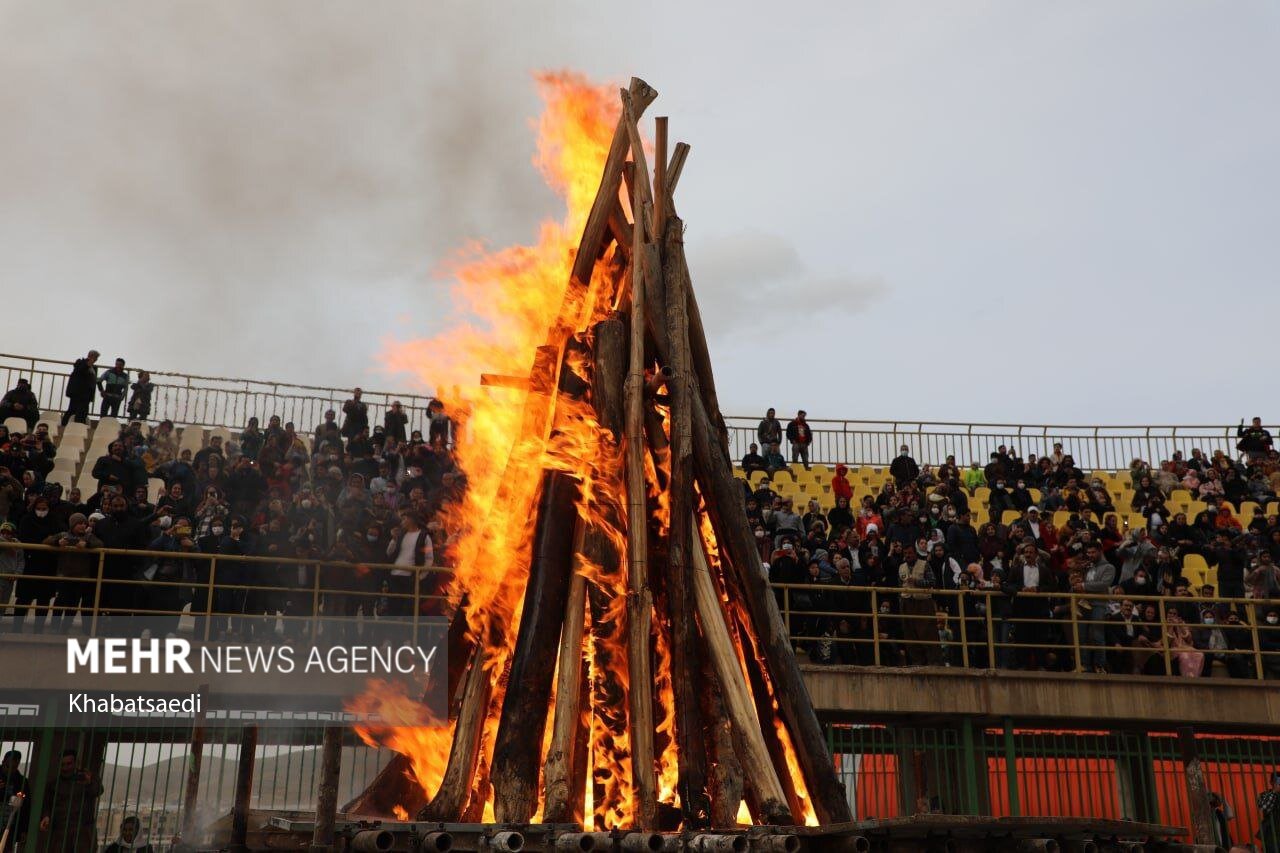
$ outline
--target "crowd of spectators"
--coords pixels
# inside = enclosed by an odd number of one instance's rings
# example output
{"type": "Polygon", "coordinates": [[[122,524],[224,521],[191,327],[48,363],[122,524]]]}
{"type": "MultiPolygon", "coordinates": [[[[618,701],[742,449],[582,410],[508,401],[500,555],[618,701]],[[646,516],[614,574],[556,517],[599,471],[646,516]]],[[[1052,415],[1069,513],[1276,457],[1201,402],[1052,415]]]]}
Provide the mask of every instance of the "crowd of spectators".
{"type": "MultiPolygon", "coordinates": [[[[810,498],[803,507],[773,489],[777,476],[791,470],[781,459],[781,426],[770,408],[742,465],[743,472],[766,471],[754,486],[742,480],[747,513],[781,607],[788,611],[798,650],[821,663],[970,666],[1151,674],[1210,675],[1216,667],[1232,677],[1255,677],[1254,628],[1268,677],[1280,677],[1280,516],[1259,511],[1243,526],[1237,514],[1242,502],[1272,505],[1280,488],[1280,456],[1258,418],[1238,429],[1238,456],[1175,453],[1155,467],[1135,458],[1128,471],[1132,487],[1131,505],[1119,509],[1102,479],[1086,475],[1060,443],[1047,456],[1023,458],[1006,446],[962,469],[951,456],[938,466],[920,465],[903,445],[878,493],[862,495],[856,505],[847,467],[837,465],[829,481],[834,507],[810,498]],[[1186,555],[1197,555],[1216,568],[1217,585],[1194,582],[1183,569],[1186,555]],[[1173,490],[1186,489],[1205,506],[1191,517],[1168,504],[1173,490]],[[974,501],[985,497],[984,522],[975,526],[974,501]],[[1080,661],[1075,660],[1073,633],[1079,632],[1080,661]],[[1066,524],[1054,525],[1053,516],[1065,511],[1066,524]]],[[[793,457],[806,458],[811,434],[805,429],[804,453],[792,446],[793,457]]]]}
{"type": "Polygon", "coordinates": [[[27,433],[0,428],[0,540],[15,547],[0,547],[0,630],[66,632],[89,627],[84,618],[96,595],[105,620],[120,619],[120,630],[162,636],[179,631],[180,611],[189,606],[197,635],[246,637],[264,631],[300,632],[312,613],[317,576],[325,593],[321,610],[334,636],[366,630],[379,620],[404,620],[411,614],[416,575],[423,575],[418,595],[439,591],[441,573],[419,573],[413,567],[449,566],[450,541],[440,511],[466,488],[465,476],[454,463],[452,424],[439,400],[427,410],[427,432],[408,429],[410,415],[398,401],[389,406],[381,424],[372,424],[360,388],[337,410],[305,434],[273,415],[264,428],[255,416],[228,442],[215,433],[198,451],[183,446],[171,420],[147,425],[152,387],[146,372],[131,384],[122,359],[98,377],[92,374],[98,354],[92,351],[74,365],[67,385],[70,404],[62,420],[84,417],[96,391],[102,391],[102,414],[114,414],[130,386],[129,415],[104,456],[83,462],[97,488],[89,494],[47,480],[56,452],[47,422],[41,421],[24,379],[3,400],[29,424],[27,433]],[[102,555],[103,584],[96,590],[100,548],[146,550],[163,556],[102,555]],[[218,555],[209,602],[211,562],[200,555],[218,555]],[[358,564],[359,568],[324,566],[332,562],[358,564]],[[51,546],[54,550],[16,547],[23,544],[51,546]],[[211,626],[200,614],[217,613],[211,626]]]}

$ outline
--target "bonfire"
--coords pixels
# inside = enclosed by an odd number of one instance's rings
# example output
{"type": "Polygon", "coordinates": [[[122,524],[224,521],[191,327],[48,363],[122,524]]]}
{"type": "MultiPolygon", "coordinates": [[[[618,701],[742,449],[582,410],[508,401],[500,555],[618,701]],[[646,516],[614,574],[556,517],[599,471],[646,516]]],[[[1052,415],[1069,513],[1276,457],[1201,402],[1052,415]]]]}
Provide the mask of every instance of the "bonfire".
{"type": "MultiPolygon", "coordinates": [[[[393,747],[399,755],[345,813],[432,821],[577,823],[588,828],[662,830],[850,821],[850,813],[747,523],[740,486],[734,478],[701,316],[691,284],[674,198],[690,147],[682,143],[669,152],[666,118],[656,118],[652,148],[646,145],[638,123],[657,93],[639,78],[617,94],[567,75],[538,78],[548,109],[539,126],[538,166],[567,201],[565,221],[544,224],[539,245],[471,255],[455,269],[460,304],[484,321],[461,325],[439,339],[394,348],[393,365],[416,367],[449,392],[460,414],[458,460],[469,481],[464,499],[446,509],[456,542],[448,724],[361,729],[367,741],[393,747]]],[[[363,709],[414,700],[372,692],[356,704],[363,709]]]]}

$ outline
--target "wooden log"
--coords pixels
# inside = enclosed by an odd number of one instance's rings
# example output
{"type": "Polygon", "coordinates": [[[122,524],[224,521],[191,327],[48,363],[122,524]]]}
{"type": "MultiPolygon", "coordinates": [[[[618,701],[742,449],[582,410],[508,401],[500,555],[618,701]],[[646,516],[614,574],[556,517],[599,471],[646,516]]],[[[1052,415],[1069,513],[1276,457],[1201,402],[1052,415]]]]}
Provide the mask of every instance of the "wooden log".
{"type": "Polygon", "coordinates": [[[231,828],[227,850],[233,853],[247,853],[248,822],[258,739],[258,727],[254,725],[246,725],[241,730],[231,817],[231,828]]]}
{"type": "Polygon", "coordinates": [[[449,759],[439,788],[433,798],[422,807],[417,816],[418,820],[441,821],[456,821],[460,818],[470,793],[484,727],[484,715],[491,693],[490,675],[485,667],[485,643],[479,642],[473,646],[469,667],[462,683],[458,714],[456,718],[449,759]]]}
{"type": "Polygon", "coordinates": [[[655,163],[653,195],[654,227],[655,239],[661,239],[666,232],[665,227],[669,204],[666,180],[668,133],[668,118],[664,116],[655,117],[655,163]]]}
{"type": "Polygon", "coordinates": [[[378,818],[393,818],[395,806],[399,805],[411,815],[418,814],[427,801],[426,793],[414,774],[411,761],[407,756],[397,752],[369,784],[364,791],[340,807],[340,811],[344,814],[378,818]]]}
{"type": "MultiPolygon", "coordinates": [[[[653,197],[647,158],[638,125],[638,120],[642,111],[628,90],[624,89],[619,92],[623,105],[622,119],[629,142],[634,171],[632,177],[633,223],[641,223],[645,204],[650,207],[650,222],[652,215],[653,197]]],[[[649,226],[646,231],[651,238],[656,232],[649,226]]]]}
{"type": "Polygon", "coordinates": [[[574,538],[575,570],[570,581],[558,654],[553,732],[544,767],[544,798],[543,823],[572,822],[575,818],[575,802],[580,811],[585,779],[577,772],[580,728],[582,720],[583,642],[584,638],[586,581],[580,571],[586,536],[587,523],[580,518],[576,522],[574,538]]]}
{"type": "Polygon", "coordinates": [[[317,788],[316,817],[310,849],[316,852],[332,850],[334,845],[338,787],[341,764],[343,729],[336,726],[329,726],[324,729],[322,740],[320,781],[317,788]]]}
{"type": "MultiPolygon", "coordinates": [[[[690,150],[690,145],[681,141],[675,147],[666,171],[666,195],[669,200],[674,198],[675,190],[690,150]]],[[[670,207],[668,213],[674,212],[674,207],[670,207]]]]}
{"type": "Polygon", "coordinates": [[[575,479],[561,471],[544,474],[532,559],[510,673],[504,696],[491,767],[495,816],[501,823],[522,823],[530,821],[537,807],[540,760],[561,629],[565,617],[573,558],[573,534],[579,490],[575,479]]]}
{"type": "MultiPolygon", "coordinates": [[[[592,271],[600,253],[614,201],[618,198],[622,166],[631,147],[631,141],[624,117],[620,117],[606,157],[599,189],[585,223],[572,270],[572,278],[585,288],[590,282],[592,271]]],[[[628,94],[633,117],[638,119],[657,96],[657,92],[641,79],[632,77],[628,94]]]]}
{"type": "MultiPolygon", "coordinates": [[[[707,407],[701,392],[691,395],[693,448],[695,473],[722,551],[722,558],[731,566],[751,618],[754,634],[758,637],[785,723],[796,747],[798,758],[817,816],[822,823],[851,821],[851,813],[806,689],[775,600],[769,588],[747,519],[741,489],[732,475],[732,465],[720,431],[707,407]]],[[[650,329],[660,360],[670,362],[670,344],[663,324],[651,324],[650,329]]],[[[687,276],[688,268],[681,249],[665,261],[687,276]]]]}
{"type": "Polygon", "coordinates": [[[725,706],[719,679],[710,661],[704,656],[701,680],[703,687],[699,694],[702,711],[708,765],[711,769],[708,778],[708,793],[711,804],[711,827],[726,828],[736,825],[739,806],[744,796],[744,773],[734,742],[735,730],[730,721],[725,706]]]}
{"type": "Polygon", "coordinates": [[[630,343],[626,386],[625,465],[628,519],[627,524],[627,643],[629,678],[628,729],[630,737],[635,802],[633,811],[635,829],[648,830],[655,826],[657,802],[656,776],[653,760],[653,724],[650,634],[652,603],[647,574],[647,543],[648,513],[645,478],[643,421],[645,354],[645,277],[643,203],[648,197],[648,176],[630,97],[624,89],[622,94],[624,123],[631,142],[633,160],[636,164],[633,210],[634,222],[631,273],[631,314],[630,343]]]}
{"type": "MultiPolygon", "coordinates": [[[[188,764],[184,790],[183,819],[179,832],[181,840],[188,846],[197,846],[196,834],[198,830],[197,815],[200,787],[200,778],[206,733],[206,714],[202,707],[194,720],[189,747],[190,758],[188,764]]],[[[201,695],[209,694],[208,684],[201,684],[199,691],[201,695]]]]}
{"type": "Polygon", "coordinates": [[[595,335],[592,395],[593,407],[602,426],[611,431],[615,440],[619,440],[622,436],[624,421],[624,398],[621,392],[626,371],[627,346],[625,325],[616,313],[595,324],[595,335]]]}
{"type": "Polygon", "coordinates": [[[850,810],[805,685],[774,597],[763,572],[762,563],[747,522],[741,489],[733,478],[731,465],[718,432],[695,396],[694,413],[695,464],[699,483],[723,554],[727,556],[752,621],[753,631],[764,657],[784,721],[794,743],[799,764],[819,822],[823,823],[851,821],[850,810]]]}
{"type": "MultiPolygon", "coordinates": [[[[694,610],[686,594],[691,587],[690,555],[695,531],[691,525],[694,488],[692,463],[691,396],[693,392],[683,278],[664,269],[663,276],[667,300],[665,318],[672,345],[668,365],[673,375],[666,381],[670,403],[670,463],[667,580],[667,603],[672,635],[671,652],[681,810],[685,828],[704,828],[709,825],[711,805],[707,793],[707,770],[697,685],[702,666],[694,610]]],[[[668,246],[683,241],[679,222],[674,218],[664,240],[668,246]]],[[[656,155],[665,170],[665,150],[656,155]]]]}
{"type": "MultiPolygon", "coordinates": [[[[699,534],[696,544],[691,550],[691,584],[696,608],[712,667],[719,682],[726,713],[732,726],[742,766],[751,768],[750,784],[755,793],[764,822],[784,824],[792,821],[792,813],[782,786],[777,768],[766,746],[763,727],[769,722],[758,717],[752,694],[748,687],[730,635],[699,534]]],[[[697,523],[695,518],[691,523],[696,532],[697,523]]]]}

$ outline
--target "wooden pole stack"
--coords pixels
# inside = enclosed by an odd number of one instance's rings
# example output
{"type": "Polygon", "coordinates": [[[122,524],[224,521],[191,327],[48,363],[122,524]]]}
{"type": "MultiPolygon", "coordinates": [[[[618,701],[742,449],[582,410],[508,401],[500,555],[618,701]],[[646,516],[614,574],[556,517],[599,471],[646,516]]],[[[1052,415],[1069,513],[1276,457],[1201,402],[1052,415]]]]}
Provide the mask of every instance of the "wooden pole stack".
{"type": "MultiPolygon", "coordinates": [[[[605,829],[604,813],[628,815],[632,828],[647,830],[728,828],[744,800],[757,824],[799,824],[812,814],[821,824],[850,821],[850,812],[761,565],[731,466],[704,329],[684,252],[684,225],[676,213],[673,192],[685,169],[690,146],[679,142],[668,157],[667,119],[657,118],[653,181],[638,121],[657,93],[635,78],[620,94],[620,115],[573,266],[564,305],[578,305],[594,280],[612,282],[613,293],[595,293],[595,303],[614,310],[581,329],[567,308],[552,328],[531,370],[522,437],[546,440],[563,424],[561,398],[587,396],[599,425],[598,442],[617,458],[616,506],[589,514],[573,472],[508,470],[512,481],[540,475],[539,497],[520,509],[532,519],[530,572],[510,582],[523,584],[518,626],[487,620],[488,633],[476,642],[454,698],[454,738],[444,779],[419,811],[419,819],[454,822],[480,814],[490,797],[499,822],[528,822],[542,806],[542,820],[605,829]],[[627,748],[629,803],[603,803],[610,772],[601,756],[627,748]],[[660,803],[659,768],[668,763],[673,748],[677,766],[674,802],[660,803]],[[655,672],[658,638],[668,641],[670,673],[655,672]],[[655,720],[674,719],[674,738],[655,738],[655,720]],[[592,784],[596,815],[584,814],[585,793],[592,784]],[[711,561],[703,521],[714,531],[716,555],[711,561]],[[492,663],[492,649],[506,650],[505,668],[492,663]],[[573,347],[591,354],[586,360],[566,357],[573,347]]],[[[386,802],[368,791],[354,802],[386,802]]],[[[483,555],[503,571],[502,555],[483,555]]],[[[498,502],[518,499],[500,492],[498,502]]]]}

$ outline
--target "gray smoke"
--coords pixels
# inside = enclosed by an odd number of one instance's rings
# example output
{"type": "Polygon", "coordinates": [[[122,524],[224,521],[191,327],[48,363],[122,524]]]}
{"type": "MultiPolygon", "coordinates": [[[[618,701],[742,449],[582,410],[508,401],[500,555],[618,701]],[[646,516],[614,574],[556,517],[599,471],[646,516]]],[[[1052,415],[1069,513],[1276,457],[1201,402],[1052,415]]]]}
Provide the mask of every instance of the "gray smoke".
{"type": "Polygon", "coordinates": [[[368,4],[287,0],[206,3],[132,0],[102,4],[41,0],[0,0],[0,171],[0,286],[11,298],[34,300],[45,320],[7,333],[4,350],[72,358],[90,347],[147,367],[325,383],[358,380],[386,334],[420,335],[432,329],[421,307],[444,302],[430,293],[432,265],[463,241],[482,237],[499,244],[532,238],[534,222],[559,207],[530,164],[534,144],[528,121],[539,112],[529,55],[503,46],[535,38],[552,67],[572,34],[544,22],[544,10],[513,4],[489,13],[468,4],[388,0],[368,4]]]}

